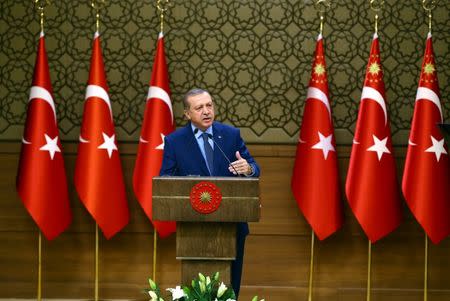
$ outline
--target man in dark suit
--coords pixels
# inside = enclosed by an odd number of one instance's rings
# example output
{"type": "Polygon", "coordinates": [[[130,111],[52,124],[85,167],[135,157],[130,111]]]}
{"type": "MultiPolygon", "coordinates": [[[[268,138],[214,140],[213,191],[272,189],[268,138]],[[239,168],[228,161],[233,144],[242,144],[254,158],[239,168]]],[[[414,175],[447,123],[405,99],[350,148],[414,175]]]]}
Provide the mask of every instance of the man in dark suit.
{"type": "MultiPolygon", "coordinates": [[[[233,127],[214,121],[215,114],[213,100],[207,91],[200,89],[192,89],[184,96],[184,114],[190,122],[184,127],[179,129],[164,138],[164,155],[160,175],[181,176],[193,175],[204,176],[236,176],[259,177],[260,170],[258,165],[250,154],[240,135],[240,131],[233,127]]],[[[237,229],[237,254],[236,259],[232,264],[232,285],[237,297],[240,287],[245,239],[249,232],[247,223],[239,223],[237,229]]]]}

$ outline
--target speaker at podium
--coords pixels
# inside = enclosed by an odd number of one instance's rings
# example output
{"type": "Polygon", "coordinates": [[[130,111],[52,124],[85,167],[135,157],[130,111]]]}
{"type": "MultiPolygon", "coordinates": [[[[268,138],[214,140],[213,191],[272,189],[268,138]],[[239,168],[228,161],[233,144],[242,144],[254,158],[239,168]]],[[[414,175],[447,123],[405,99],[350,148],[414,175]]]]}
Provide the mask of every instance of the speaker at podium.
{"type": "Polygon", "coordinates": [[[188,285],[200,272],[206,275],[212,275],[216,272],[220,273],[222,281],[229,285],[231,281],[231,264],[236,256],[236,225],[240,222],[259,222],[261,208],[259,182],[259,178],[205,177],[186,177],[153,177],[153,219],[161,221],[177,221],[176,252],[176,258],[181,260],[181,282],[188,285]]]}

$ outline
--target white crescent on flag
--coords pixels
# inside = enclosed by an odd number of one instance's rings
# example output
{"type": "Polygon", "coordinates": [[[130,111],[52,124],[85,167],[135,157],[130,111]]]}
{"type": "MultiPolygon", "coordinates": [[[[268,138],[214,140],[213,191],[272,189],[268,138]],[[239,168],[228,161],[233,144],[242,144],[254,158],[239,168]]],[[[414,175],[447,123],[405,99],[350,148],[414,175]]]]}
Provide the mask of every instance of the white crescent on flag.
{"type": "Polygon", "coordinates": [[[413,140],[408,139],[408,145],[414,146],[418,145],[412,141],[413,140]]]}
{"type": "Polygon", "coordinates": [[[323,91],[317,88],[313,87],[309,87],[307,91],[307,100],[312,98],[321,101],[326,107],[328,111],[330,120],[331,120],[331,111],[328,97],[327,96],[323,91]]]}
{"type": "Polygon", "coordinates": [[[380,92],[373,88],[365,86],[363,89],[362,93],[361,100],[362,101],[366,99],[368,100],[372,100],[378,103],[382,109],[384,113],[385,119],[385,126],[387,123],[387,113],[386,104],[383,96],[382,96],[380,92]]]}
{"type": "Polygon", "coordinates": [[[417,91],[416,97],[415,101],[426,100],[431,102],[434,103],[439,110],[441,119],[441,124],[443,121],[443,115],[440,100],[437,94],[432,90],[428,88],[424,87],[419,87],[417,91]]]}
{"type": "Polygon", "coordinates": [[[26,138],[22,137],[22,143],[25,144],[31,144],[31,142],[30,142],[24,139],[26,138]]]}
{"type": "Polygon", "coordinates": [[[159,87],[155,86],[150,86],[148,92],[147,101],[148,101],[153,98],[157,98],[163,101],[168,107],[170,111],[171,119],[173,125],[173,111],[171,102],[170,97],[166,91],[159,87]]]}
{"type": "Polygon", "coordinates": [[[41,99],[45,101],[49,104],[52,109],[53,113],[54,113],[55,123],[57,122],[56,117],[56,111],[54,102],[52,96],[49,92],[49,91],[42,87],[38,86],[32,86],[30,91],[29,102],[33,99],[41,99]]]}
{"type": "Polygon", "coordinates": [[[139,141],[142,143],[147,143],[149,142],[141,137],[143,136],[140,136],[139,141]]]}
{"type": "Polygon", "coordinates": [[[87,140],[82,137],[80,133],[79,137],[79,141],[82,143],[88,143],[91,142],[87,140]]]}
{"type": "Polygon", "coordinates": [[[108,107],[110,112],[111,120],[113,118],[111,105],[108,93],[106,91],[103,87],[96,85],[88,85],[86,89],[85,101],[86,100],[87,100],[91,97],[97,97],[101,99],[106,103],[108,107]]]}

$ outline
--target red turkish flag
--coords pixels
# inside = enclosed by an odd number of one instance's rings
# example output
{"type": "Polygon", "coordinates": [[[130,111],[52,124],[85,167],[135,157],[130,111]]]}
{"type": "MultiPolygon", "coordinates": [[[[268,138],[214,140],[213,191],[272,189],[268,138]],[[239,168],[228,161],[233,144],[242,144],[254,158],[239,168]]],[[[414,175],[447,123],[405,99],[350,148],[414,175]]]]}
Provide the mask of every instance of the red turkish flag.
{"type": "Polygon", "coordinates": [[[443,114],[440,99],[438,80],[435,65],[431,34],[429,34],[427,41],[417,93],[409,141],[402,186],[404,195],[408,205],[416,218],[434,244],[438,243],[450,234],[450,175],[448,151],[445,146],[443,137],[436,124],[443,122],[443,114]]]}
{"type": "Polygon", "coordinates": [[[162,33],[160,33],[158,40],[146,104],[134,173],[133,178],[133,187],[138,200],[160,237],[165,237],[176,231],[176,226],[175,222],[152,221],[152,177],[158,176],[162,162],[164,146],[164,137],[174,131],[175,127],[170,96],[169,79],[165,57],[164,46],[164,38],[162,33]]]}
{"type": "Polygon", "coordinates": [[[385,98],[385,90],[380,55],[378,37],[375,33],[372,43],[361,100],[350,160],[346,184],[346,193],[351,209],[371,242],[375,242],[394,230],[401,223],[401,206],[397,184],[395,163],[392,148],[391,134],[385,98]]]}
{"type": "Polygon", "coordinates": [[[41,32],[36,60],[24,132],[22,140],[22,146],[16,184],[18,193],[26,208],[48,241],[54,239],[66,229],[71,222],[72,217],[69,202],[66,177],[58,128],[54,101],[45,46],[44,34],[41,32]]]}
{"type": "Polygon", "coordinates": [[[75,169],[75,185],[81,201],[95,220],[107,239],[111,238],[129,222],[129,214],[119,153],[115,134],[111,104],[108,94],[108,90],[101,49],[99,34],[95,33],[89,78],[86,92],[82,125],[79,140],[78,152],[75,169]]]}
{"type": "Polygon", "coordinates": [[[322,35],[318,36],[315,54],[299,138],[291,185],[292,190],[300,209],[320,240],[325,239],[339,229],[343,222],[343,216],[339,185],[337,160],[334,131],[328,93],[328,87],[322,35]]]}

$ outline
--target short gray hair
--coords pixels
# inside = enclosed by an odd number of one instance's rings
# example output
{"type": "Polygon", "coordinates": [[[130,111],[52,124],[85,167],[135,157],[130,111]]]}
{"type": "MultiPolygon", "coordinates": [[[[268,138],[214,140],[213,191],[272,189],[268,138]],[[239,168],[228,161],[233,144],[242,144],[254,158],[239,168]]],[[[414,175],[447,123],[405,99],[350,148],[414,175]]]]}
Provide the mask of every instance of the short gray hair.
{"type": "Polygon", "coordinates": [[[209,92],[203,89],[198,88],[194,88],[190,90],[185,94],[183,99],[184,107],[185,110],[189,109],[190,105],[188,101],[188,98],[194,96],[199,95],[205,93],[206,93],[209,95],[210,95],[209,92]]]}

